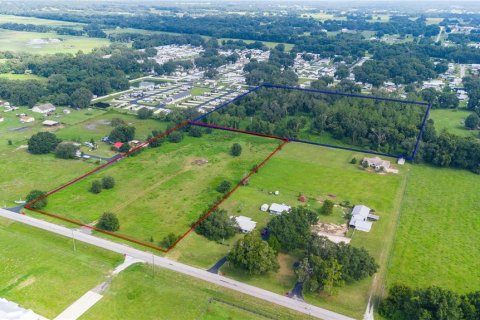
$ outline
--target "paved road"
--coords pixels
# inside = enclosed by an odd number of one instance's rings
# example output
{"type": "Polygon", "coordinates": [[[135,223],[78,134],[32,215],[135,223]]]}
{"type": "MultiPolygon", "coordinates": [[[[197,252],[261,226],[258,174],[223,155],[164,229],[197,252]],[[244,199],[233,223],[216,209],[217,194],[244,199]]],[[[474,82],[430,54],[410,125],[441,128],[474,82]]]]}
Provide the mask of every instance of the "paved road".
{"type": "Polygon", "coordinates": [[[158,256],[128,246],[92,236],[75,230],[64,227],[41,220],[12,212],[4,209],[0,209],[0,216],[64,236],[102,248],[115,252],[128,255],[134,258],[146,261],[160,267],[164,268],[190,276],[258,298],[317,318],[329,320],[353,320],[353,319],[343,315],[299,301],[262,289],[209,272],[158,256]]]}
{"type": "Polygon", "coordinates": [[[444,31],[445,27],[444,26],[440,26],[440,29],[435,41],[437,44],[440,40],[441,36],[444,31]]]}

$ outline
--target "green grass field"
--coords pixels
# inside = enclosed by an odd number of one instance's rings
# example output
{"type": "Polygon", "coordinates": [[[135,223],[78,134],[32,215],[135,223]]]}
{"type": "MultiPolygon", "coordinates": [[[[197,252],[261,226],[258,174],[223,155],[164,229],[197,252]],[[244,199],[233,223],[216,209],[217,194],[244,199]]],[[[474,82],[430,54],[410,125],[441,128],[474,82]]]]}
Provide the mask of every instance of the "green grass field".
{"type": "Polygon", "coordinates": [[[466,110],[436,109],[430,111],[430,118],[434,120],[435,126],[438,132],[445,130],[456,135],[465,137],[470,136],[478,136],[478,131],[469,130],[465,128],[464,123],[465,120],[471,112],[466,110]]]}
{"type": "Polygon", "coordinates": [[[117,213],[121,224],[120,233],[129,235],[144,241],[150,241],[153,237],[155,244],[170,232],[180,235],[187,231],[189,228],[220,194],[215,189],[224,178],[235,184],[252,169],[253,165],[258,163],[276,148],[279,141],[233,133],[215,132],[200,138],[187,137],[179,144],[167,143],[156,149],[147,149],[140,155],[123,159],[119,162],[49,197],[49,203],[45,210],[78,220],[87,224],[94,223],[104,211],[117,213]],[[104,176],[115,177],[117,185],[113,190],[105,190],[98,194],[94,194],[88,191],[92,182],[104,176]],[[242,156],[234,157],[228,153],[233,142],[239,142],[243,147],[242,156]],[[208,163],[202,164],[194,162],[207,159],[208,163]]]}
{"type": "Polygon", "coordinates": [[[388,285],[399,283],[423,287],[435,285],[454,290],[462,293],[477,290],[480,286],[480,272],[478,268],[478,263],[480,255],[480,225],[478,221],[479,198],[478,189],[478,175],[466,171],[417,165],[413,167],[409,180],[398,229],[395,238],[395,244],[392,259],[389,267],[387,281],[388,285]]]}
{"type": "Polygon", "coordinates": [[[38,229],[11,222],[2,218],[0,222],[0,242],[2,246],[0,253],[0,296],[17,303],[45,317],[53,318],[86,292],[103,281],[110,270],[122,261],[121,255],[114,254],[76,241],[76,251],[73,250],[72,241],[66,238],[54,235],[38,229]]]}
{"type": "Polygon", "coordinates": [[[306,315],[300,314],[278,306],[266,303],[261,300],[248,296],[164,269],[156,269],[154,275],[150,266],[136,265],[126,270],[113,280],[112,284],[102,300],[90,309],[81,319],[85,320],[106,319],[140,319],[145,320],[152,319],[200,319],[207,320],[233,319],[237,320],[252,319],[263,319],[258,315],[252,316],[247,312],[237,308],[215,303],[212,308],[209,299],[214,297],[254,311],[269,315],[277,319],[312,319],[306,315]]]}
{"type": "Polygon", "coordinates": [[[43,33],[15,31],[0,29],[0,46],[4,51],[23,52],[42,54],[69,53],[76,53],[81,50],[86,53],[91,51],[95,48],[109,45],[110,44],[109,40],[105,39],[63,35],[58,35],[55,33],[43,33]],[[60,41],[42,44],[37,44],[38,41],[46,39],[59,39],[60,41]]]}
{"type": "MultiPolygon", "coordinates": [[[[363,158],[362,154],[295,143],[290,143],[276,155],[250,180],[250,184],[237,190],[222,206],[232,215],[242,215],[250,217],[257,222],[257,229],[261,230],[271,218],[269,214],[258,210],[263,203],[286,203],[292,206],[304,205],[297,200],[300,193],[306,195],[308,199],[307,205],[313,208],[321,207],[321,201],[328,198],[338,203],[346,199],[353,204],[364,204],[376,210],[382,218],[375,223],[370,233],[355,232],[352,241],[353,246],[364,247],[373,255],[380,267],[378,278],[385,272],[388,255],[392,241],[409,165],[400,168],[400,174],[381,175],[365,171],[358,166],[350,164],[352,157],[363,158]],[[279,190],[280,195],[276,196],[268,193],[279,190]]],[[[174,249],[166,257],[205,268],[212,266],[217,260],[226,255],[238,236],[223,243],[212,242],[192,233],[174,249]]],[[[308,302],[356,317],[360,317],[364,311],[372,285],[372,279],[366,279],[358,283],[340,288],[338,295],[327,297],[314,294],[305,295],[308,302]]],[[[250,276],[225,264],[221,271],[231,277],[284,295],[293,287],[295,280],[293,265],[298,258],[290,255],[282,255],[279,259],[281,267],[279,272],[261,276],[250,276]]],[[[343,222],[340,216],[320,217],[320,222],[343,222]]]]}
{"type": "Polygon", "coordinates": [[[7,73],[3,73],[1,74],[0,75],[0,79],[17,80],[21,80],[19,81],[26,80],[34,80],[44,81],[48,80],[44,77],[39,76],[31,74],[17,74],[7,73]]]}
{"type": "Polygon", "coordinates": [[[56,20],[44,19],[33,17],[27,17],[11,15],[0,15],[0,23],[8,23],[31,24],[37,25],[56,26],[61,26],[70,27],[84,25],[82,24],[56,20]]]}
{"type": "MultiPolygon", "coordinates": [[[[78,160],[65,160],[55,158],[53,154],[45,155],[33,155],[26,152],[27,141],[34,133],[47,130],[41,125],[42,117],[29,111],[29,109],[23,107],[18,110],[1,114],[5,119],[0,124],[0,177],[0,206],[12,207],[17,205],[13,201],[24,199],[30,190],[35,189],[49,190],[93,168],[91,163],[78,160]],[[26,113],[35,117],[36,121],[32,123],[21,124],[15,113],[26,113]],[[8,140],[12,140],[12,145],[8,145],[8,140]]],[[[55,131],[58,135],[63,130],[67,130],[71,127],[92,117],[102,115],[104,111],[92,109],[88,110],[73,111],[66,116],[61,110],[57,110],[57,114],[48,118],[65,124],[65,128],[55,131]]]]}

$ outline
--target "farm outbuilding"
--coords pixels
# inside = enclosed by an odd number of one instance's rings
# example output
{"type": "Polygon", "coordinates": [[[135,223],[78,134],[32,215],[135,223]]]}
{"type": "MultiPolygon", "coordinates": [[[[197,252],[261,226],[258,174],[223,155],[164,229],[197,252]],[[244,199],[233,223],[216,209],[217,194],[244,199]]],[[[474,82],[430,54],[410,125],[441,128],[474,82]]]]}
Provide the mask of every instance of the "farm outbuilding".
{"type": "Polygon", "coordinates": [[[252,220],[251,219],[251,218],[243,216],[239,216],[234,218],[240,228],[243,233],[247,233],[252,231],[256,226],[256,222],[252,220]]]}
{"type": "Polygon", "coordinates": [[[290,212],[291,208],[291,207],[285,204],[281,204],[273,203],[272,204],[269,209],[270,213],[279,215],[285,212],[290,212]]]}
{"type": "Polygon", "coordinates": [[[261,211],[266,212],[269,210],[269,205],[267,204],[263,204],[260,208],[261,211]]]}

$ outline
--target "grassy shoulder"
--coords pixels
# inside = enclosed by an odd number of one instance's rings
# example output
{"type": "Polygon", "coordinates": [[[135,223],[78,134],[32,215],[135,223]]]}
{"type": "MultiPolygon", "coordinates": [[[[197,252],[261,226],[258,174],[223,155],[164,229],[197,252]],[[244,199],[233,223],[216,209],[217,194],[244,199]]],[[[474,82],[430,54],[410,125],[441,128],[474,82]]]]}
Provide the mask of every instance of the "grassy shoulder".
{"type": "Polygon", "coordinates": [[[2,268],[0,275],[0,296],[18,303],[25,308],[30,308],[42,316],[53,318],[86,292],[101,282],[105,277],[122,259],[121,255],[114,254],[76,241],[76,251],[73,250],[72,240],[31,227],[11,222],[2,218],[0,222],[0,242],[2,246],[0,253],[0,264],[2,268]]]}
{"type": "Polygon", "coordinates": [[[140,265],[135,265],[121,273],[118,277],[114,279],[109,289],[102,300],[89,310],[81,319],[88,320],[109,318],[114,319],[237,319],[263,319],[258,315],[249,318],[250,313],[224,304],[212,306],[209,299],[214,298],[220,299],[262,314],[266,314],[279,319],[310,319],[310,317],[289,310],[215,285],[164,269],[155,269],[154,275],[151,267],[140,265]]]}
{"type": "Polygon", "coordinates": [[[392,259],[388,269],[387,285],[398,283],[409,285],[413,287],[424,287],[435,285],[463,293],[475,290],[480,287],[480,273],[478,269],[478,258],[480,254],[480,231],[478,222],[478,191],[475,187],[478,183],[478,176],[469,172],[458,170],[418,165],[413,167],[407,188],[404,204],[401,211],[401,217],[396,236],[392,259]]]}

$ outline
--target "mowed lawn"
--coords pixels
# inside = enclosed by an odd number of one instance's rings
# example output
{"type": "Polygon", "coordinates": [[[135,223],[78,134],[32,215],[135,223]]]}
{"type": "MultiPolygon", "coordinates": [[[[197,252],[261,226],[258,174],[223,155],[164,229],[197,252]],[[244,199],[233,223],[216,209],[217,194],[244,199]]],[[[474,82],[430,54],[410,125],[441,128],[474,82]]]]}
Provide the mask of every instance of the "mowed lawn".
{"type": "Polygon", "coordinates": [[[263,319],[260,315],[251,316],[249,312],[242,311],[237,308],[224,305],[210,304],[210,298],[217,298],[254,311],[266,314],[276,319],[313,319],[310,317],[276,305],[270,304],[259,299],[249,296],[165,269],[155,269],[154,273],[150,266],[134,265],[123,272],[113,280],[103,299],[94,306],[80,319],[84,320],[107,319],[140,319],[144,320],[153,319],[157,320],[162,319],[201,319],[208,320],[233,319],[237,320],[252,319],[263,319]]]}
{"type": "Polygon", "coordinates": [[[388,272],[388,286],[398,283],[422,287],[434,285],[454,290],[461,293],[477,290],[480,286],[480,271],[478,267],[480,259],[480,228],[479,211],[480,207],[479,176],[469,172],[443,168],[436,168],[422,165],[413,167],[401,213],[400,221],[396,236],[392,260],[388,272]]]}
{"type": "MultiPolygon", "coordinates": [[[[284,203],[292,206],[307,205],[313,208],[319,208],[323,200],[329,198],[337,203],[346,200],[354,204],[363,204],[375,210],[381,217],[379,221],[375,222],[370,233],[355,232],[351,245],[367,248],[380,266],[378,278],[385,272],[387,259],[392,242],[404,186],[410,166],[399,166],[400,174],[382,175],[365,171],[358,165],[349,164],[353,156],[361,160],[365,155],[349,151],[337,150],[297,143],[289,143],[266,164],[250,181],[249,185],[239,188],[222,206],[232,215],[242,215],[250,217],[257,222],[257,230],[261,230],[273,216],[259,210],[261,204],[284,203]],[[306,204],[297,200],[301,193],[309,199],[306,204]],[[279,191],[280,195],[269,194],[274,191],[279,191]]],[[[173,250],[167,254],[169,258],[207,268],[229,252],[233,244],[241,235],[222,243],[211,242],[196,234],[191,234],[173,250]]],[[[305,295],[308,302],[359,318],[364,312],[373,280],[369,278],[358,283],[340,288],[338,294],[331,296],[305,295]]],[[[227,276],[285,295],[293,287],[295,280],[293,265],[299,258],[291,255],[279,255],[279,262],[281,267],[279,272],[260,276],[251,276],[226,264],[220,271],[227,276]]],[[[320,217],[320,221],[327,222],[340,219],[337,217],[320,217]]]]}
{"type": "Polygon", "coordinates": [[[478,137],[479,131],[469,130],[465,128],[464,122],[467,117],[471,114],[471,112],[463,109],[456,110],[446,109],[436,109],[431,111],[430,118],[434,120],[435,126],[438,132],[438,133],[444,129],[453,134],[465,137],[470,136],[474,136],[478,137]]]}
{"type": "Polygon", "coordinates": [[[179,144],[167,142],[157,149],[147,149],[137,156],[126,158],[49,197],[49,202],[45,210],[78,220],[86,224],[95,224],[103,212],[114,212],[120,220],[120,233],[129,235],[143,241],[150,241],[157,243],[171,232],[180,235],[187,231],[192,223],[222,195],[215,188],[224,180],[228,180],[234,185],[250,172],[254,165],[259,163],[278,146],[279,142],[275,140],[219,131],[198,138],[187,137],[179,144]],[[115,189],[103,190],[99,195],[88,192],[92,182],[105,176],[112,176],[116,181],[115,189]],[[237,157],[230,156],[230,148],[236,141],[244,147],[241,156],[237,157]]]}
{"type": "Polygon", "coordinates": [[[0,296],[17,303],[24,308],[28,308],[45,317],[54,318],[68,306],[88,291],[103,281],[108,273],[122,260],[122,256],[77,242],[74,252],[71,240],[32,227],[26,226],[0,218],[0,241],[1,245],[0,256],[0,296]]]}

